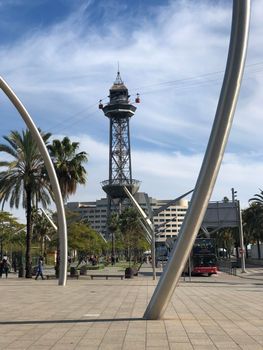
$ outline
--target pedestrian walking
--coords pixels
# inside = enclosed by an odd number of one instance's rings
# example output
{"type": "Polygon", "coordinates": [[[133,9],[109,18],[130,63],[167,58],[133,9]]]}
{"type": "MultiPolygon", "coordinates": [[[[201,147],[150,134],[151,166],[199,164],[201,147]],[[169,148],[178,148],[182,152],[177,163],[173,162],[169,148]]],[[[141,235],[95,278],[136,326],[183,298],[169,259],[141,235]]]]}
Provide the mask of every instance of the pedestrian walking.
{"type": "Polygon", "coordinates": [[[37,269],[37,271],[36,275],[35,280],[37,280],[39,276],[43,279],[41,280],[44,280],[43,271],[43,257],[39,257],[37,269]]]}
{"type": "Polygon", "coordinates": [[[2,263],[2,274],[3,272],[6,276],[6,278],[8,278],[8,274],[10,266],[10,264],[7,257],[4,257],[2,263]]]}

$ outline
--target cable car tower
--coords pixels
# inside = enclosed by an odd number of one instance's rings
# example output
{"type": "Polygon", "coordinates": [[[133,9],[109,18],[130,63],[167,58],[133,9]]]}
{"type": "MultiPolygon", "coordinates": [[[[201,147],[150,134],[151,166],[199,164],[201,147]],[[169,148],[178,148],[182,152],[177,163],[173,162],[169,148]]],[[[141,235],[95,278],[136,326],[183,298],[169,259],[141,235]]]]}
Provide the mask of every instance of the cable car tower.
{"type": "MultiPolygon", "coordinates": [[[[108,219],[112,211],[121,211],[121,204],[127,196],[123,189],[124,184],[132,194],[136,193],[139,189],[140,181],[136,180],[132,178],[131,154],[130,141],[130,136],[129,121],[136,111],[136,107],[130,103],[128,91],[121,78],[120,73],[118,70],[116,79],[109,92],[109,102],[103,105],[101,100],[98,107],[103,111],[105,116],[109,119],[110,123],[109,144],[109,179],[102,182],[102,189],[106,192],[108,200],[108,219]]],[[[134,103],[139,103],[140,101],[139,95],[138,93],[134,103]]]]}

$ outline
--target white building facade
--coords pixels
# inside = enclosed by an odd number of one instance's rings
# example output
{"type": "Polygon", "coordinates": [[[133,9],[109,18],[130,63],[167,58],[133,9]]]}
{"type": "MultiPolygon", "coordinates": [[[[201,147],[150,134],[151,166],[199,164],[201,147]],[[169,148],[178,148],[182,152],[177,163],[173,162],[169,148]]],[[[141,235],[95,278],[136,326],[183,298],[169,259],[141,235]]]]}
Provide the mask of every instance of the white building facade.
{"type": "MultiPolygon", "coordinates": [[[[154,224],[159,238],[163,240],[167,238],[175,238],[178,234],[188,208],[188,200],[181,200],[169,206],[161,212],[154,216],[154,224]]],[[[71,211],[79,213],[83,219],[87,220],[92,228],[104,235],[106,234],[107,216],[107,198],[103,198],[98,200],[90,202],[71,202],[67,203],[66,208],[71,211]]],[[[172,200],[161,200],[149,197],[149,201],[153,212],[171,201],[172,200]]],[[[147,214],[147,207],[144,193],[139,192],[135,194],[135,198],[140,205],[145,211],[147,214]]],[[[129,204],[124,204],[123,206],[131,204],[129,204]]]]}

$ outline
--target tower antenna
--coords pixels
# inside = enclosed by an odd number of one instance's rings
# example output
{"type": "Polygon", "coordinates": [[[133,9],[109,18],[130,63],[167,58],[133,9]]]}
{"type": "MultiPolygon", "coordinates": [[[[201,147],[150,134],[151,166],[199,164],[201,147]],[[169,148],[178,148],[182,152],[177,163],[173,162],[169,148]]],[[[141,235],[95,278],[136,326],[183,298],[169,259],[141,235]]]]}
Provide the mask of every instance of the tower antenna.
{"type": "Polygon", "coordinates": [[[119,62],[118,60],[117,62],[117,68],[118,66],[116,81],[115,79],[114,85],[119,85],[123,84],[123,81],[120,75],[119,62]]]}

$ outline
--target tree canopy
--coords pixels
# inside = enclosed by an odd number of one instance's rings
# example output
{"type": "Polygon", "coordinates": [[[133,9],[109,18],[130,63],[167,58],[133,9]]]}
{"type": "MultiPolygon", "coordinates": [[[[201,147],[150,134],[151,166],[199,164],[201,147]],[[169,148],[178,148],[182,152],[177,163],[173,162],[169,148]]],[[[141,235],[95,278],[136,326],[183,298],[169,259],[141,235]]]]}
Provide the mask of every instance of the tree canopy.
{"type": "Polygon", "coordinates": [[[71,142],[68,137],[64,137],[62,141],[57,139],[53,140],[52,144],[48,144],[48,149],[54,165],[57,175],[63,199],[66,201],[70,195],[75,193],[77,188],[78,184],[86,184],[86,170],[84,164],[88,161],[86,152],[77,152],[79,148],[79,142],[71,142]]]}

